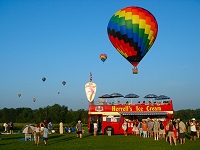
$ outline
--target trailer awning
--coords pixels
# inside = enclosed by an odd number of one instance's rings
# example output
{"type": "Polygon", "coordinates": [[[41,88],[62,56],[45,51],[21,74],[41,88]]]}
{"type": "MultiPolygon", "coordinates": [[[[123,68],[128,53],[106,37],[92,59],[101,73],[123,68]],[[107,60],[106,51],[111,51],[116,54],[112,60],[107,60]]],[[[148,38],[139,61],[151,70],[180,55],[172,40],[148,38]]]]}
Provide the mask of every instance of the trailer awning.
{"type": "Polygon", "coordinates": [[[166,112],[120,112],[121,115],[144,115],[142,116],[146,115],[144,116],[149,115],[165,115],[168,113],[166,112]]]}

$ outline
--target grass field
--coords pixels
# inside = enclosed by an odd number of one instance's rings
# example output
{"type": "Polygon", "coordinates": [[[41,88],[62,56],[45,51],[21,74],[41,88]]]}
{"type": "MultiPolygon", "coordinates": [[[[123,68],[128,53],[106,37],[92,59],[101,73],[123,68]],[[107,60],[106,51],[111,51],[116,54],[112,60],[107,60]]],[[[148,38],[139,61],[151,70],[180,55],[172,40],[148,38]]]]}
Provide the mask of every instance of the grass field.
{"type": "Polygon", "coordinates": [[[170,146],[164,139],[162,140],[155,141],[151,138],[147,138],[145,139],[141,137],[137,137],[132,135],[129,135],[126,137],[122,135],[115,135],[109,136],[103,135],[99,135],[95,137],[91,135],[84,133],[82,139],[78,138],[76,138],[76,134],[75,133],[69,134],[62,134],[64,135],[56,134],[50,134],[47,146],[44,146],[44,144],[42,140],[41,140],[39,145],[34,145],[34,141],[23,141],[19,139],[24,138],[24,134],[20,133],[22,134],[15,134],[1,135],[0,146],[0,150],[27,150],[42,149],[55,150],[59,149],[86,150],[100,150],[104,149],[109,150],[131,150],[129,149],[136,150],[198,150],[200,147],[200,139],[197,139],[197,141],[189,141],[189,139],[186,139],[186,143],[182,145],[178,144],[176,145],[178,146],[170,146]]]}

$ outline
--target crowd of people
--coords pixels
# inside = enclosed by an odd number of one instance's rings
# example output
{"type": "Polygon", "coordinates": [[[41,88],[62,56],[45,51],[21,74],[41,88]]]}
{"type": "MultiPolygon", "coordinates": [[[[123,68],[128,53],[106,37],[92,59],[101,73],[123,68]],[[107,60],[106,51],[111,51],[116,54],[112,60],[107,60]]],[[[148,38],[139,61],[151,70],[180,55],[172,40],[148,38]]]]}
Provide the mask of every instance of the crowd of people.
{"type": "MultiPolygon", "coordinates": [[[[137,135],[142,137],[145,138],[154,138],[154,140],[163,139],[165,139],[170,145],[174,144],[176,146],[178,141],[180,144],[184,144],[185,142],[186,133],[187,131],[189,136],[190,134],[190,141],[194,140],[195,142],[197,137],[198,139],[200,135],[200,126],[199,122],[194,118],[190,120],[192,121],[188,120],[185,124],[180,118],[176,119],[170,119],[169,122],[165,123],[165,124],[161,121],[157,119],[154,119],[149,118],[145,119],[142,119],[140,122],[137,118],[133,121],[132,134],[137,136],[137,135]],[[185,129],[188,128],[188,130],[185,129]]],[[[122,128],[124,131],[124,135],[127,136],[128,125],[127,120],[124,120],[123,125],[122,123],[122,128]]]]}
{"type": "MultiPolygon", "coordinates": [[[[196,139],[200,137],[200,125],[198,121],[197,122],[195,118],[193,118],[185,123],[180,118],[176,119],[170,119],[169,122],[165,123],[155,118],[156,119],[150,118],[146,118],[148,119],[143,119],[140,121],[137,119],[134,120],[131,129],[133,135],[138,136],[145,138],[152,138],[155,140],[164,139],[171,145],[177,145],[177,141],[178,142],[183,145],[186,141],[186,135],[187,131],[191,142],[193,140],[196,141],[196,139]]],[[[43,138],[45,146],[47,145],[47,141],[49,136],[52,132],[53,126],[51,121],[47,123],[46,119],[43,122],[36,124],[33,130],[34,140],[34,144],[38,146],[43,135],[43,138]]],[[[75,126],[77,139],[78,138],[82,138],[82,133],[83,135],[84,131],[83,125],[80,120],[79,120],[75,126]]],[[[3,124],[4,132],[7,133],[8,131],[8,127],[10,128],[10,132],[12,135],[14,126],[13,122],[8,123],[10,124],[5,123],[3,124]]],[[[122,124],[122,128],[124,131],[124,135],[127,136],[128,124],[127,120],[125,118],[122,124]]],[[[98,135],[97,134],[98,127],[97,122],[93,122],[94,130],[94,136],[98,135]]],[[[59,124],[59,133],[63,135],[63,125],[62,120],[59,124]]],[[[70,133],[72,129],[68,128],[68,132],[70,133]]]]}

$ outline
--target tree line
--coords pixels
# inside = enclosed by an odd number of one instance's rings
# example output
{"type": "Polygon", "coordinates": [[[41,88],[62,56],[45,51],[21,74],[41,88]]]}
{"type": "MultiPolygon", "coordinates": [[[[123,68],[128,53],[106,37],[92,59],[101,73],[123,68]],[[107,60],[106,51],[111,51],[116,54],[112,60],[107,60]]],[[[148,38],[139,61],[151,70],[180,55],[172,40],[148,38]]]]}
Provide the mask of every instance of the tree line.
{"type": "Polygon", "coordinates": [[[63,123],[67,124],[72,125],[76,124],[78,120],[81,120],[85,125],[87,122],[87,117],[88,111],[83,109],[78,109],[77,111],[71,110],[73,109],[68,110],[68,107],[64,105],[60,106],[59,104],[55,104],[52,106],[48,106],[46,107],[33,110],[30,108],[15,108],[17,109],[12,108],[8,109],[9,108],[4,108],[0,110],[0,122],[2,123],[7,122],[7,123],[11,122],[18,123],[39,123],[44,120],[47,120],[47,122],[52,121],[52,122],[57,124],[58,123],[62,120],[63,123]]]}
{"type": "MultiPolygon", "coordinates": [[[[8,123],[12,121],[12,122],[23,123],[38,123],[44,120],[51,121],[54,123],[58,123],[62,120],[63,123],[67,124],[72,125],[76,124],[79,119],[83,122],[81,123],[87,124],[87,118],[88,110],[81,109],[75,110],[77,111],[71,110],[73,109],[68,110],[68,107],[64,105],[60,106],[59,104],[54,104],[53,106],[49,106],[42,108],[40,108],[33,110],[30,108],[15,108],[17,109],[11,108],[10,109],[6,108],[0,109],[0,121],[1,123],[6,122],[8,123]]],[[[186,120],[194,118],[199,119],[200,119],[200,108],[199,108],[195,110],[189,109],[174,111],[174,114],[175,118],[181,118],[182,120],[186,120]]]]}

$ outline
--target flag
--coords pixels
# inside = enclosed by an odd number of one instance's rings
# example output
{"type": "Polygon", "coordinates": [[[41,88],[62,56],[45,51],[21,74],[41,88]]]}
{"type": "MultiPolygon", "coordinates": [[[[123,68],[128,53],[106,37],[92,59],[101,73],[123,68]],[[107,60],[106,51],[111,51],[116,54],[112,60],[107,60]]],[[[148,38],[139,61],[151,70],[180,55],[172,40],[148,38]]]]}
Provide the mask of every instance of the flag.
{"type": "Polygon", "coordinates": [[[90,82],[92,82],[92,73],[90,71],[90,82]]]}

